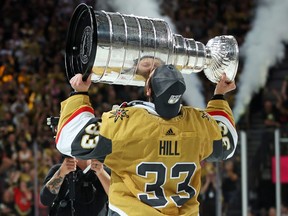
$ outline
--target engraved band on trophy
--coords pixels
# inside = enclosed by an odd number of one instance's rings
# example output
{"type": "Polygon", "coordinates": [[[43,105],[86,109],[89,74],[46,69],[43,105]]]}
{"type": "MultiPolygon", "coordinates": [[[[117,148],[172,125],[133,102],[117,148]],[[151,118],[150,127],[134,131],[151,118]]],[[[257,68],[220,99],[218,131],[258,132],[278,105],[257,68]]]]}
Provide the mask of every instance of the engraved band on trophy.
{"type": "Polygon", "coordinates": [[[238,65],[239,51],[237,42],[233,36],[225,35],[216,37],[209,40],[206,46],[200,42],[190,38],[185,38],[178,34],[172,33],[168,24],[164,21],[160,19],[155,19],[102,11],[95,11],[89,6],[83,3],[75,9],[71,18],[67,37],[65,58],[66,74],[68,79],[72,78],[76,73],[82,73],[85,80],[92,71],[92,82],[97,82],[126,85],[143,86],[152,68],[156,67],[162,64],[173,64],[182,73],[186,73],[199,72],[203,70],[207,78],[214,83],[218,82],[223,72],[225,72],[229,80],[234,80],[237,72],[238,65]]]}

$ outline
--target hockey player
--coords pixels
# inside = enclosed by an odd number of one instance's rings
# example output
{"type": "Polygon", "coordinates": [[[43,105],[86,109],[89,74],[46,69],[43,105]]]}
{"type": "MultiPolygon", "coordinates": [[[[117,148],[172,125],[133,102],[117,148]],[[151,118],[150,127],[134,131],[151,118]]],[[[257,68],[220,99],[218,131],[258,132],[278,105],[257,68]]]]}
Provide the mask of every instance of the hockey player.
{"type": "Polygon", "coordinates": [[[83,82],[81,74],[77,74],[69,81],[74,91],[70,97],[61,103],[61,110],[56,141],[58,150],[63,154],[82,159],[96,159],[106,164],[111,170],[111,183],[109,191],[109,210],[111,215],[184,215],[195,216],[199,214],[199,203],[197,199],[201,184],[201,168],[200,164],[201,160],[214,161],[225,160],[233,156],[238,139],[232,112],[227,101],[224,99],[224,95],[236,88],[235,81],[228,81],[225,72],[215,88],[214,95],[207,105],[207,109],[203,110],[181,105],[181,100],[186,87],[182,74],[173,65],[164,65],[153,70],[146,82],[145,91],[149,101],[135,101],[124,103],[117,108],[103,114],[101,120],[94,117],[94,111],[89,101],[88,90],[91,83],[90,78],[83,82]]]}

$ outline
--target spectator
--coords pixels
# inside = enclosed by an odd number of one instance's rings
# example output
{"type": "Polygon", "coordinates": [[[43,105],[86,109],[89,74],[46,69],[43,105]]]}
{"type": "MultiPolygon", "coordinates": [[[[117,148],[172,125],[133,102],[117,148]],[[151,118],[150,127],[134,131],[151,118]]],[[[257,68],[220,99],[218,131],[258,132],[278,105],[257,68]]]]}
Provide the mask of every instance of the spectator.
{"type": "Polygon", "coordinates": [[[266,99],[264,102],[264,107],[262,117],[263,115],[263,122],[267,129],[268,128],[277,128],[281,126],[279,119],[280,112],[279,111],[272,101],[271,99],[266,99]]]}
{"type": "Polygon", "coordinates": [[[278,100],[280,104],[280,109],[279,107],[281,114],[280,119],[283,126],[286,127],[286,131],[288,128],[288,75],[287,75],[282,82],[281,88],[281,92],[279,93],[278,100]]]}
{"type": "Polygon", "coordinates": [[[288,102],[288,75],[287,75],[282,82],[281,89],[281,94],[283,99],[287,104],[288,102]]]}
{"type": "Polygon", "coordinates": [[[17,162],[17,157],[19,149],[18,144],[17,146],[17,141],[16,134],[13,132],[9,133],[5,138],[6,138],[3,142],[3,146],[5,153],[6,156],[14,161],[15,165],[17,162]]]}
{"type": "Polygon", "coordinates": [[[19,128],[20,120],[21,116],[22,117],[29,113],[29,108],[27,103],[26,101],[25,94],[21,91],[19,91],[17,96],[17,100],[11,105],[11,112],[12,112],[14,117],[13,118],[13,123],[17,126],[15,127],[19,128]]]}
{"type": "Polygon", "coordinates": [[[22,139],[18,140],[18,142],[20,147],[18,155],[18,160],[20,164],[30,160],[33,158],[33,154],[31,149],[30,149],[26,140],[22,139]]]}
{"type": "Polygon", "coordinates": [[[236,171],[235,165],[233,160],[228,160],[224,162],[224,176],[222,182],[222,188],[223,200],[224,206],[223,204],[224,209],[224,213],[225,211],[226,213],[230,210],[231,206],[237,202],[239,189],[238,191],[239,185],[239,175],[236,171]]]}
{"type": "Polygon", "coordinates": [[[281,210],[281,216],[288,216],[288,206],[286,205],[287,201],[285,201],[282,203],[281,210]]]}
{"type": "Polygon", "coordinates": [[[7,214],[9,215],[32,216],[32,203],[33,205],[32,199],[31,180],[30,176],[26,174],[22,174],[18,171],[12,171],[10,177],[11,183],[10,181],[8,186],[5,190],[3,194],[3,197],[4,211],[9,213],[7,214]]]}
{"type": "Polygon", "coordinates": [[[201,200],[200,205],[202,211],[200,213],[201,216],[216,216],[216,197],[217,189],[216,178],[216,174],[213,165],[211,165],[206,168],[205,178],[206,176],[205,181],[200,191],[200,195],[201,200]]]}
{"type": "Polygon", "coordinates": [[[13,188],[13,191],[15,203],[14,207],[18,215],[25,216],[32,215],[32,211],[33,199],[32,201],[33,195],[32,190],[31,186],[32,186],[31,178],[30,176],[25,174],[21,174],[19,178],[18,184],[17,186],[13,188]]]}
{"type": "Polygon", "coordinates": [[[268,210],[268,216],[276,216],[276,208],[274,207],[270,207],[268,210]]]}

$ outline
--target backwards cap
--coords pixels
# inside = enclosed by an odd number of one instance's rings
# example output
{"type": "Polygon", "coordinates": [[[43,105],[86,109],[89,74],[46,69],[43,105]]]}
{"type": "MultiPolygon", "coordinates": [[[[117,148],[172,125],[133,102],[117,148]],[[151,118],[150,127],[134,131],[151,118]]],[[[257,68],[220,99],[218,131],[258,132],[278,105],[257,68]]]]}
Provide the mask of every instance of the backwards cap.
{"type": "Polygon", "coordinates": [[[180,107],[182,96],[186,90],[186,86],[182,74],[172,65],[163,65],[155,69],[154,73],[151,78],[151,82],[153,93],[152,97],[154,101],[156,111],[161,117],[169,119],[174,117],[178,115],[180,107]]]}

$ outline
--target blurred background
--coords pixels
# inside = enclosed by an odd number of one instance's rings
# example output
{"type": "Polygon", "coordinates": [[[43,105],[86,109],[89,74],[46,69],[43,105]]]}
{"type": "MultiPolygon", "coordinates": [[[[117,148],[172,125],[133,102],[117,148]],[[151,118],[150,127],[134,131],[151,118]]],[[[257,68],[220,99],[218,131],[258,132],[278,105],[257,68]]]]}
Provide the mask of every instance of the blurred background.
{"type": "MultiPolygon", "coordinates": [[[[160,1],[152,0],[97,0],[78,1],[60,0],[0,0],[0,215],[47,215],[47,209],[39,202],[39,193],[43,180],[51,166],[62,159],[55,147],[54,134],[46,122],[48,117],[59,116],[60,102],[68,97],[71,90],[66,78],[64,61],[66,37],[70,19],[76,6],[83,2],[98,10],[103,10],[163,19],[168,22],[173,31],[187,38],[192,38],[205,44],[212,38],[219,35],[233,35],[238,42],[240,50],[239,69],[236,78],[237,90],[226,96],[233,109],[239,134],[239,143],[234,157],[227,161],[213,164],[203,163],[202,189],[199,196],[201,216],[210,215],[252,215],[256,216],[288,215],[288,62],[288,27],[288,0],[164,0],[160,1]],[[281,161],[278,174],[277,179],[277,161],[281,161]]],[[[137,99],[145,100],[142,87],[110,85],[98,83],[92,85],[90,94],[96,117],[100,117],[103,112],[111,109],[114,104],[137,99]]],[[[213,94],[214,86],[201,72],[184,78],[190,86],[184,98],[184,103],[203,108],[213,94]]]]}

